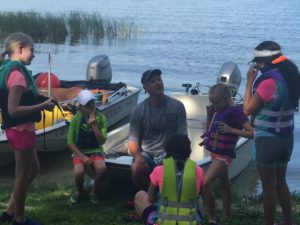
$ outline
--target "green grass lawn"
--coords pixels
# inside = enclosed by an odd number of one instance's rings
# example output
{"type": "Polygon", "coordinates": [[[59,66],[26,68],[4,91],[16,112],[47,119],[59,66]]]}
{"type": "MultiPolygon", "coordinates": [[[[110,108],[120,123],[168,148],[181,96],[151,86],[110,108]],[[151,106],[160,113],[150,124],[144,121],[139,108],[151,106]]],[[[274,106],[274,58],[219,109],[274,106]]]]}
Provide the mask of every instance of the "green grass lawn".
{"type": "MultiPolygon", "coordinates": [[[[30,187],[29,193],[27,198],[26,209],[27,216],[31,217],[46,225],[52,224],[63,225],[86,225],[90,224],[105,225],[114,225],[129,224],[133,225],[142,224],[141,222],[128,222],[124,220],[132,212],[123,206],[124,201],[132,199],[135,191],[131,184],[118,180],[108,181],[104,184],[100,195],[101,201],[98,205],[93,205],[87,200],[80,204],[75,206],[69,206],[67,203],[74,189],[74,185],[60,185],[52,183],[37,181],[30,187]]],[[[225,225],[258,225],[263,224],[263,211],[261,201],[261,196],[233,196],[232,219],[225,225]]],[[[4,210],[6,206],[12,186],[12,183],[2,184],[0,188],[0,210],[4,210]]],[[[294,223],[300,224],[300,194],[293,194],[293,205],[294,223]]],[[[279,206],[276,211],[276,221],[281,221],[281,214],[279,206]]],[[[217,214],[221,216],[221,205],[219,197],[217,203],[217,214]]],[[[207,216],[204,211],[204,222],[207,222],[207,216]]]]}

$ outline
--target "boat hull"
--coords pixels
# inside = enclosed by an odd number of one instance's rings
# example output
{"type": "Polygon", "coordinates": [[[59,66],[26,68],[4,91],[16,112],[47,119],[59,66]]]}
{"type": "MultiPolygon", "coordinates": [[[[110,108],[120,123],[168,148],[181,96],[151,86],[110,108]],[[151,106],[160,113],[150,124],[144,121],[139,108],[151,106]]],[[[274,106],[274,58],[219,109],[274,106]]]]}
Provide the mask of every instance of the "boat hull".
{"type": "MultiPolygon", "coordinates": [[[[128,151],[127,145],[129,130],[129,124],[125,124],[118,132],[123,133],[119,137],[117,132],[115,132],[113,137],[111,136],[108,137],[108,141],[118,143],[115,145],[111,145],[105,148],[107,156],[106,163],[109,169],[111,175],[118,179],[131,180],[131,171],[132,157],[128,151]]],[[[236,155],[237,156],[229,168],[229,178],[232,179],[239,175],[246,167],[251,161],[252,156],[253,140],[251,139],[241,138],[238,143],[235,149],[236,155]]],[[[192,148],[191,159],[196,161],[197,165],[202,167],[205,170],[207,170],[212,161],[211,160],[210,153],[197,144],[201,141],[198,134],[198,140],[191,142],[191,145],[198,145],[198,148],[192,148]]],[[[188,134],[190,139],[193,140],[195,134],[195,130],[193,127],[192,129],[188,128],[188,134]]]]}
{"type": "MultiPolygon", "coordinates": [[[[43,120],[36,125],[37,129],[36,134],[37,135],[36,142],[36,148],[38,152],[53,152],[62,151],[67,149],[67,138],[68,126],[64,119],[61,112],[56,108],[53,113],[45,111],[45,122],[43,121],[43,120]],[[43,128],[45,123],[45,132],[43,128]]],[[[139,95],[140,89],[133,87],[128,86],[128,92],[120,96],[112,101],[108,101],[104,104],[97,106],[97,110],[101,112],[106,115],[107,121],[107,125],[108,129],[110,129],[123,119],[128,118],[130,114],[133,107],[137,104],[139,95]]],[[[6,165],[10,164],[14,162],[14,155],[8,144],[4,131],[0,130],[0,166],[6,165]]],[[[67,119],[68,120],[72,119],[70,114],[64,111],[63,112],[67,119]]]]}
{"type": "Polygon", "coordinates": [[[133,107],[137,104],[139,95],[140,89],[135,88],[131,87],[128,87],[130,93],[126,94],[123,98],[119,98],[111,102],[108,101],[108,102],[101,106],[97,107],[98,110],[106,115],[107,123],[107,127],[111,127],[112,126],[123,119],[129,116],[133,107]]]}
{"type": "MultiPolygon", "coordinates": [[[[207,170],[212,161],[211,160],[210,153],[198,144],[202,141],[200,137],[205,131],[206,117],[206,107],[209,103],[208,95],[188,95],[182,94],[172,94],[171,96],[177,99],[183,103],[186,109],[187,115],[187,120],[188,134],[191,144],[192,152],[190,156],[192,160],[196,161],[197,165],[202,167],[207,170]]],[[[109,156],[106,161],[111,173],[119,179],[131,179],[131,170],[132,156],[128,155],[128,150],[126,146],[127,138],[125,138],[123,144],[120,144],[106,148],[107,153],[109,156]]],[[[253,139],[240,138],[235,148],[236,158],[229,168],[229,177],[231,179],[239,175],[251,161],[253,144],[253,139]]],[[[120,143],[122,142],[117,134],[118,132],[122,132],[122,139],[127,131],[129,135],[129,123],[118,130],[115,131],[114,136],[114,140],[120,143]]]]}

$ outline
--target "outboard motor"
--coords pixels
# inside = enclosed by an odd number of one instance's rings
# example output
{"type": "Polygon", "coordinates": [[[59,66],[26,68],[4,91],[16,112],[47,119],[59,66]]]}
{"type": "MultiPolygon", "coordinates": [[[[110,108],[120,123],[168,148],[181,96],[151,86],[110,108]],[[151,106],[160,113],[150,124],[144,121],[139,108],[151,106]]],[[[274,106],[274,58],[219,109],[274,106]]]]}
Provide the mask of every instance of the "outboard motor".
{"type": "Polygon", "coordinates": [[[88,63],[86,78],[88,80],[98,80],[103,82],[107,82],[107,83],[111,82],[112,76],[112,71],[110,61],[107,55],[103,54],[93,57],[88,63]]]}
{"type": "Polygon", "coordinates": [[[238,92],[239,87],[241,82],[241,73],[236,63],[232,62],[227,62],[223,64],[219,72],[216,83],[223,83],[227,85],[231,88],[232,92],[232,96],[235,97],[238,92]]]}

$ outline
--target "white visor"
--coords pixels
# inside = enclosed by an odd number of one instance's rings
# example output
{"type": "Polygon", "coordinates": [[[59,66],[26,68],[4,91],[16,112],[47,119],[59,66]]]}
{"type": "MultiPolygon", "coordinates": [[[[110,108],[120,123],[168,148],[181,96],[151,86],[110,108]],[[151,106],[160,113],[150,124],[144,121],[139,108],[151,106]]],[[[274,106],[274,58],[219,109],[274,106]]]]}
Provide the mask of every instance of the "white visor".
{"type": "Polygon", "coordinates": [[[268,57],[281,53],[281,50],[272,51],[270,50],[255,50],[254,53],[255,57],[268,57]]]}

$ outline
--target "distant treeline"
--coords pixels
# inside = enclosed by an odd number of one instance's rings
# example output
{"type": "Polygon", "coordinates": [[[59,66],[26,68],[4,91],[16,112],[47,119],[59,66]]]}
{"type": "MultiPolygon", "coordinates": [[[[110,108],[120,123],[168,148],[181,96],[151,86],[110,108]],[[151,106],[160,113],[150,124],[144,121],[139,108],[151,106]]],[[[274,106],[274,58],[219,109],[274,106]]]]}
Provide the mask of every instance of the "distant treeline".
{"type": "Polygon", "coordinates": [[[75,11],[73,11],[68,14],[55,15],[50,13],[44,14],[30,11],[28,12],[0,12],[0,40],[2,41],[10,34],[16,32],[23,32],[32,36],[35,42],[46,43],[63,43],[68,42],[71,44],[79,42],[93,42],[93,43],[105,38],[115,38],[119,37],[124,38],[131,38],[131,36],[136,34],[136,27],[133,22],[126,18],[121,19],[119,20],[111,18],[103,18],[100,14],[96,13],[91,14],[75,11]]]}

